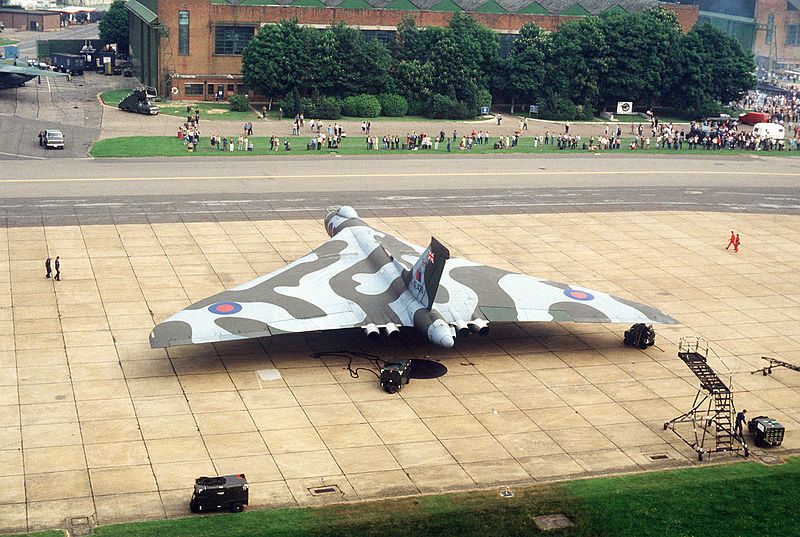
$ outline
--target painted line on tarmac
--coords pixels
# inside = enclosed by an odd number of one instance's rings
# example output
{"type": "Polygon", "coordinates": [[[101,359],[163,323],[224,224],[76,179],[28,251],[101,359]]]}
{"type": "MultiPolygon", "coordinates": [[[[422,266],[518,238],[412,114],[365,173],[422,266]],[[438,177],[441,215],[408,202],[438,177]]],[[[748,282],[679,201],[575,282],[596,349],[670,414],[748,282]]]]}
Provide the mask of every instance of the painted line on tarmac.
{"type": "Polygon", "coordinates": [[[0,155],[3,155],[15,157],[27,159],[46,160],[46,157],[33,156],[29,155],[16,154],[12,153],[0,152],[0,155]]]}
{"type": "MultiPolygon", "coordinates": [[[[800,173],[784,172],[715,171],[685,170],[681,171],[645,170],[629,171],[535,171],[513,172],[436,172],[414,173],[403,172],[387,173],[370,173],[326,174],[326,178],[392,178],[415,177],[477,177],[532,176],[617,175],[696,175],[755,176],[790,177],[800,177],[800,173]]],[[[78,182],[143,182],[171,180],[177,181],[216,180],[268,180],[291,179],[319,179],[323,177],[316,174],[288,174],[284,175],[249,175],[187,176],[80,178],[8,179],[0,179],[0,183],[55,183],[78,182]]]]}

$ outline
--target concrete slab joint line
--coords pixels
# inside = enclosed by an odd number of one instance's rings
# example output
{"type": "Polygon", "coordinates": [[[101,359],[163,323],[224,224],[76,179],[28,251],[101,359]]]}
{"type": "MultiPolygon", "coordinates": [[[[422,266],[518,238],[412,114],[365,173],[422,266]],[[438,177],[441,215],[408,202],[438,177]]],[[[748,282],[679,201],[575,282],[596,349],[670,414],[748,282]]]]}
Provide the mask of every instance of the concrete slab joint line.
{"type": "MultiPolygon", "coordinates": [[[[91,207],[92,198],[45,197],[33,201],[38,221],[17,226],[7,215],[30,210],[18,201],[1,200],[0,206],[0,315],[0,434],[6,443],[0,451],[0,476],[16,503],[1,503],[0,532],[83,525],[69,521],[91,514],[91,524],[187,516],[187,491],[196,477],[242,471],[251,479],[251,508],[299,506],[457,490],[512,490],[539,482],[697,464],[692,451],[662,430],[663,422],[690,406],[697,387],[677,355],[678,338],[690,332],[708,336],[733,373],[736,407],[777,418],[792,434],[800,429],[800,396],[794,375],[778,371],[768,376],[749,374],[769,354],[800,362],[796,323],[800,320],[798,215],[773,212],[698,210],[561,210],[455,210],[456,203],[488,203],[499,188],[449,199],[445,191],[435,199],[445,205],[414,210],[413,201],[378,195],[367,221],[413,243],[444,235],[454,255],[602,290],[665,310],[685,323],[658,331],[658,346],[643,351],[622,347],[620,330],[608,325],[507,325],[482,339],[466,338],[451,350],[436,350],[413,336],[372,346],[356,333],[317,334],[152,350],[145,339],[153,325],[191,302],[276,269],[322,243],[327,236],[314,211],[345,194],[259,196],[199,197],[201,216],[186,218],[177,210],[162,222],[140,207],[125,207],[141,221],[114,221],[110,212],[125,196],[108,199],[109,222],[66,221],[58,209],[72,202],[71,213],[91,207]],[[429,357],[449,368],[442,378],[411,381],[396,398],[382,392],[372,377],[352,379],[340,361],[311,359],[312,353],[342,347],[387,356],[429,357]],[[62,283],[44,280],[42,263],[47,250],[64,258],[62,283]],[[737,256],[723,249],[732,223],[747,241],[737,256]],[[250,213],[271,204],[300,210],[250,213]],[[278,372],[280,378],[261,380],[258,371],[278,372]]],[[[787,434],[782,447],[753,451],[764,463],[777,463],[800,450],[797,435],[787,434]]],[[[602,192],[555,188],[541,192],[569,204],[571,198],[606,197],[602,192]]],[[[528,189],[500,200],[535,201],[537,193],[528,189]]],[[[737,198],[743,191],[718,189],[714,199],[737,198]]],[[[765,188],[756,204],[778,195],[765,188]]],[[[185,209],[188,200],[160,200],[185,209]]]]}

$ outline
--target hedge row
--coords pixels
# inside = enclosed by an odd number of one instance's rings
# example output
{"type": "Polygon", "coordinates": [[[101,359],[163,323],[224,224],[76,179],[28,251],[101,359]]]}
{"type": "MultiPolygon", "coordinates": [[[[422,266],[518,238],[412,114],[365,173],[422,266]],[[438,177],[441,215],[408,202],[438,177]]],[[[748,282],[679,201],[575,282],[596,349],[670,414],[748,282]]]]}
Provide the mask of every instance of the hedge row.
{"type": "Polygon", "coordinates": [[[425,116],[440,119],[462,119],[475,117],[480,106],[491,106],[491,96],[486,92],[476,98],[482,102],[477,104],[458,100],[453,96],[433,94],[428,99],[414,99],[410,101],[403,96],[396,94],[387,94],[373,95],[365,94],[350,96],[343,99],[335,97],[304,97],[295,91],[286,95],[280,102],[280,106],[286,116],[292,117],[299,113],[309,118],[328,119],[338,119],[343,116],[363,118],[373,118],[381,115],[391,117],[401,117],[408,114],[425,116]]]}
{"type": "Polygon", "coordinates": [[[394,94],[383,94],[378,96],[366,94],[350,96],[343,99],[335,97],[303,97],[296,91],[285,96],[280,105],[286,115],[291,116],[301,113],[310,118],[329,119],[339,119],[342,115],[363,118],[373,118],[381,115],[395,117],[405,116],[408,111],[408,102],[404,97],[394,94]]]}

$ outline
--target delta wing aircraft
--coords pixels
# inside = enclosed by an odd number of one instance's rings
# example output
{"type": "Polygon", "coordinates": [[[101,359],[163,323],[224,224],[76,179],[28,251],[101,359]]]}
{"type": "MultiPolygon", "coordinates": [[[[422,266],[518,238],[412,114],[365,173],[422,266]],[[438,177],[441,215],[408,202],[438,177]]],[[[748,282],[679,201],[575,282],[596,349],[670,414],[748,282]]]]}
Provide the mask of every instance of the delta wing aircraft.
{"type": "Polygon", "coordinates": [[[46,76],[53,77],[68,76],[67,74],[54,72],[45,70],[41,70],[35,67],[23,66],[19,66],[4,61],[0,61],[0,89],[4,89],[20,87],[30,80],[39,76],[46,76]]]}
{"type": "Polygon", "coordinates": [[[307,255],[276,271],[198,302],[158,324],[149,336],[153,348],[263,337],[277,334],[361,328],[369,339],[399,336],[401,328],[417,329],[433,344],[448,348],[453,346],[457,337],[465,337],[472,333],[487,334],[491,324],[505,322],[648,323],[676,324],[676,320],[652,307],[577,286],[563,284],[515,273],[450,256],[448,249],[435,239],[424,249],[374,229],[361,220],[353,208],[344,206],[326,216],[325,225],[330,239],[307,255]]]}

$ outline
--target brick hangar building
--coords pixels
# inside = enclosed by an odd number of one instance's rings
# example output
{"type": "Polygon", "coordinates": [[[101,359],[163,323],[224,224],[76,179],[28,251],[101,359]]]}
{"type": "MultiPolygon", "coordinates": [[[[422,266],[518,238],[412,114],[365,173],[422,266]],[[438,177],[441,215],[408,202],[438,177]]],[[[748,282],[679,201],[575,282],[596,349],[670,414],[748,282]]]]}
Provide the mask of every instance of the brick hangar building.
{"type": "Polygon", "coordinates": [[[339,21],[359,28],[369,36],[385,41],[394,40],[397,24],[406,16],[414,16],[418,26],[446,26],[453,12],[469,12],[477,21],[500,33],[501,54],[505,54],[524,23],[532,22],[546,30],[554,30],[565,20],[617,11],[636,12],[659,5],[676,13],[685,32],[698,20],[698,7],[650,0],[276,0],[128,0],[130,39],[130,56],[135,73],[143,83],[174,99],[213,100],[221,91],[223,96],[250,93],[243,83],[241,71],[241,51],[261,25],[296,18],[301,25],[324,28],[339,21]]]}

